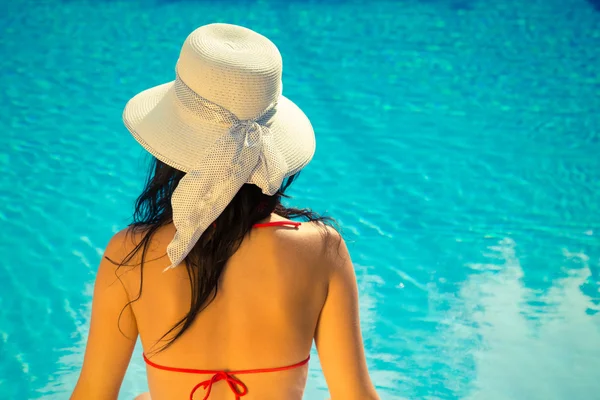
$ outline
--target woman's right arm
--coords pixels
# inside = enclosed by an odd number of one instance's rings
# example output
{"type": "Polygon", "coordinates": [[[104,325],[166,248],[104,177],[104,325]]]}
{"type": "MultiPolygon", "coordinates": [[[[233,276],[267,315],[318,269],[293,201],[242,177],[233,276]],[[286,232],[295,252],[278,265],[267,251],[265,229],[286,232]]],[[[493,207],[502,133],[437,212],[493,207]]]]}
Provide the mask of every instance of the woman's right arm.
{"type": "Polygon", "coordinates": [[[336,231],[331,228],[331,233],[337,237],[334,242],[339,245],[323,253],[323,267],[329,270],[329,282],[327,296],[319,318],[315,335],[315,341],[324,374],[332,400],[380,400],[369,376],[365,357],[359,318],[358,303],[358,289],[353,265],[345,243],[336,231]]]}

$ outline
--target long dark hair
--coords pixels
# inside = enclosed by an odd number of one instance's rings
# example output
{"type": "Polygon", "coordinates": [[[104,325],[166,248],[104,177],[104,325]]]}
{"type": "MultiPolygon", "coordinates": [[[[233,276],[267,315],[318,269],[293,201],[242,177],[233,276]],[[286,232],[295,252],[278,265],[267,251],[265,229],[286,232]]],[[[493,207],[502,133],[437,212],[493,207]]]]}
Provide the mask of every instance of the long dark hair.
{"type": "MultiPolygon", "coordinates": [[[[323,229],[324,234],[328,235],[329,231],[326,226],[337,226],[331,217],[321,216],[310,210],[285,207],[281,202],[288,188],[297,177],[297,174],[285,179],[279,191],[273,196],[264,195],[259,187],[251,184],[245,184],[209,229],[205,231],[185,260],[185,265],[190,282],[191,292],[191,303],[189,311],[158,340],[167,342],[156,351],[163,351],[170,346],[187,331],[199,313],[209,305],[217,295],[220,276],[227,262],[239,247],[243,239],[250,231],[253,225],[274,213],[285,218],[318,222],[323,229]]],[[[143,238],[129,254],[120,262],[111,261],[120,267],[129,264],[135,255],[141,251],[141,260],[139,264],[132,264],[140,268],[140,283],[138,295],[125,306],[128,307],[141,296],[143,284],[143,268],[150,241],[159,228],[172,223],[172,214],[171,197],[180,180],[186,174],[153,157],[149,175],[144,189],[135,202],[133,221],[130,225],[129,233],[142,233],[143,238]]]]}

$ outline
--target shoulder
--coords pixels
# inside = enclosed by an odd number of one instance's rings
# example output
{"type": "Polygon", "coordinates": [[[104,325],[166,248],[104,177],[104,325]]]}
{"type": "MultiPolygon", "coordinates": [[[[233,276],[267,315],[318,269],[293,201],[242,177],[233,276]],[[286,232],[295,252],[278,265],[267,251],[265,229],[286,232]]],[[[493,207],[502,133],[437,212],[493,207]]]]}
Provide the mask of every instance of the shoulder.
{"type": "Polygon", "coordinates": [[[282,235],[298,253],[304,257],[308,257],[312,263],[327,270],[331,270],[336,265],[344,261],[347,256],[347,249],[343,238],[341,234],[336,228],[318,221],[313,221],[309,222],[304,222],[298,227],[298,231],[280,231],[282,235]]]}
{"type": "Polygon", "coordinates": [[[96,285],[104,286],[108,287],[119,281],[127,293],[130,293],[139,278],[139,269],[137,268],[140,264],[141,252],[139,249],[144,237],[144,232],[138,229],[128,227],[116,233],[111,237],[106,246],[96,276],[96,285]],[[138,273],[130,273],[136,271],[138,273]]]}
{"type": "Polygon", "coordinates": [[[144,240],[146,233],[144,229],[128,227],[116,233],[109,240],[105,248],[99,268],[98,274],[102,273],[115,275],[118,270],[118,276],[123,277],[130,271],[135,270],[141,263],[141,256],[143,252],[144,240]]]}
{"type": "Polygon", "coordinates": [[[144,235],[140,230],[128,227],[116,233],[111,237],[105,249],[104,258],[109,258],[116,262],[121,262],[139,246],[143,239],[144,235]]]}
{"type": "Polygon", "coordinates": [[[336,228],[318,221],[312,221],[301,224],[303,235],[315,248],[327,255],[338,248],[342,244],[343,240],[342,236],[336,228]]]}

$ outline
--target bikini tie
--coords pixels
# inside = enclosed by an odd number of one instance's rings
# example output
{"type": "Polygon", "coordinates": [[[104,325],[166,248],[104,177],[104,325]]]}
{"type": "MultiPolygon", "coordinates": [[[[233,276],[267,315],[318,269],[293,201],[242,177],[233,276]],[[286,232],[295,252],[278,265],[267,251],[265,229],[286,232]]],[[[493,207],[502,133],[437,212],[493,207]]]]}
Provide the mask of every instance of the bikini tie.
{"type": "MultiPolygon", "coordinates": [[[[198,374],[212,374],[211,378],[194,386],[190,394],[190,400],[193,400],[194,394],[200,387],[207,391],[203,400],[208,400],[212,389],[212,385],[222,380],[227,382],[231,390],[235,396],[235,400],[239,400],[248,393],[248,387],[240,380],[233,375],[264,373],[277,372],[297,368],[307,364],[310,360],[310,356],[303,360],[295,364],[281,367],[256,369],[239,370],[235,371],[202,370],[185,368],[179,368],[160,365],[153,362],[147,358],[145,353],[143,353],[143,358],[146,364],[157,369],[174,372],[198,374]]],[[[283,226],[287,223],[291,223],[292,226],[297,227],[300,223],[292,221],[275,221],[270,223],[256,224],[264,226],[283,226]]]]}
{"type": "Polygon", "coordinates": [[[245,396],[248,392],[246,385],[241,381],[228,373],[224,371],[219,371],[214,374],[211,378],[196,385],[192,390],[190,394],[190,400],[193,400],[193,397],[196,391],[201,387],[206,391],[205,398],[204,396],[203,400],[207,400],[209,397],[212,389],[212,385],[224,379],[228,384],[231,390],[236,396],[236,400],[240,400],[241,397],[245,396]]]}

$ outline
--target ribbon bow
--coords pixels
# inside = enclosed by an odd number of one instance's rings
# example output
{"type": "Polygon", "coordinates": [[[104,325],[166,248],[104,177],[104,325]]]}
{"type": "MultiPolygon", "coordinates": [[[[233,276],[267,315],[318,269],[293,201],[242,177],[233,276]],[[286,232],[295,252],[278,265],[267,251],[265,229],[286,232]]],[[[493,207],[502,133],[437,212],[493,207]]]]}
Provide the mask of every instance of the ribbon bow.
{"type": "Polygon", "coordinates": [[[206,151],[202,157],[180,181],[172,196],[173,222],[177,230],[175,236],[166,249],[171,263],[165,270],[175,267],[181,263],[189,253],[202,234],[222,212],[245,183],[252,183],[260,187],[265,195],[274,195],[280,187],[288,170],[286,161],[278,150],[266,122],[275,113],[275,104],[256,119],[240,120],[230,112],[207,100],[197,96],[196,107],[203,107],[203,112],[211,120],[223,123],[231,124],[228,132],[222,136],[206,151]]]}
{"type": "Polygon", "coordinates": [[[202,387],[206,392],[205,396],[202,400],[207,400],[209,397],[212,389],[212,385],[224,379],[228,384],[231,390],[236,396],[236,400],[240,400],[241,397],[245,396],[248,392],[246,385],[241,381],[228,373],[224,371],[219,371],[213,375],[210,379],[199,383],[193,388],[190,394],[190,400],[192,400],[195,393],[198,389],[202,387]]]}

